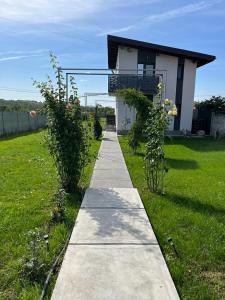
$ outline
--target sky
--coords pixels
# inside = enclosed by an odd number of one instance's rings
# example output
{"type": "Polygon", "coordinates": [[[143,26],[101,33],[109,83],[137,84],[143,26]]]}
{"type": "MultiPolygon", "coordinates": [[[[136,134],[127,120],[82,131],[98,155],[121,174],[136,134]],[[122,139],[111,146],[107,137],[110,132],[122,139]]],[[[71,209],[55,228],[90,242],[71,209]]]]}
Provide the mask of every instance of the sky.
{"type": "MultiPolygon", "coordinates": [[[[49,51],[55,52],[62,67],[97,68],[107,68],[107,33],[133,39],[201,52],[217,56],[216,61],[199,68],[197,72],[195,96],[195,100],[202,100],[214,95],[225,95],[225,0],[194,0],[190,1],[178,0],[132,0],[126,1],[118,0],[5,0],[0,0],[0,98],[11,99],[28,99],[41,101],[41,97],[37,90],[32,86],[32,78],[39,80],[45,80],[47,75],[52,75],[51,67],[49,61],[49,51]]],[[[80,96],[85,92],[107,92],[107,77],[77,76],[76,80],[80,96]]],[[[108,96],[99,96],[88,100],[91,104],[98,103],[107,104],[108,96]]]]}

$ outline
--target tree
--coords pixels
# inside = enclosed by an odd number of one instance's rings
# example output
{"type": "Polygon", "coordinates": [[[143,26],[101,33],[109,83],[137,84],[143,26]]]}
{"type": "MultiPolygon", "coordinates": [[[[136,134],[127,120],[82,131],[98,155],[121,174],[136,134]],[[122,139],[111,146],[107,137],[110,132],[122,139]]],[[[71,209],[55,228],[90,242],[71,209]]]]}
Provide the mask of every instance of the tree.
{"type": "Polygon", "coordinates": [[[79,183],[83,169],[87,161],[88,147],[88,138],[87,131],[83,125],[80,104],[77,94],[77,88],[73,76],[70,79],[72,90],[72,94],[69,98],[68,103],[66,100],[65,84],[62,72],[58,67],[55,56],[51,53],[51,62],[54,70],[57,84],[55,85],[50,78],[45,82],[39,82],[35,81],[34,84],[40,91],[44,99],[44,112],[46,113],[48,120],[48,125],[47,129],[48,131],[47,140],[49,149],[55,161],[60,180],[61,188],[69,193],[79,191],[79,183]]]}
{"type": "Polygon", "coordinates": [[[199,102],[195,102],[195,107],[200,110],[214,111],[218,112],[220,111],[225,112],[225,97],[219,96],[213,96],[209,99],[207,99],[203,101],[199,102]]]}
{"type": "Polygon", "coordinates": [[[98,106],[96,106],[94,117],[94,135],[96,140],[97,140],[101,137],[102,133],[102,127],[99,121],[98,112],[98,106]]]}

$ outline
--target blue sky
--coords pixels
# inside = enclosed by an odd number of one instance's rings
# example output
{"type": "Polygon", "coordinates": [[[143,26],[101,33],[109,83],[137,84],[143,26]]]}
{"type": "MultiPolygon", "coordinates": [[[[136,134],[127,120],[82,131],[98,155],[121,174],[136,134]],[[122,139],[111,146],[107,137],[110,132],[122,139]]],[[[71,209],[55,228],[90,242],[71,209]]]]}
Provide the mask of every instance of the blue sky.
{"type": "MultiPolygon", "coordinates": [[[[11,99],[34,99],[41,100],[40,96],[32,86],[31,77],[42,81],[47,74],[51,74],[49,62],[49,51],[53,51],[57,55],[61,65],[67,67],[107,68],[107,53],[106,34],[112,34],[130,38],[212,54],[218,56],[216,61],[198,69],[195,96],[197,100],[220,94],[225,96],[225,0],[198,0],[192,1],[176,0],[172,1],[164,0],[131,0],[127,1],[115,0],[1,0],[0,13],[0,32],[1,36],[0,51],[0,98],[11,99]]],[[[77,77],[77,83],[80,94],[87,92],[107,92],[107,79],[102,77],[77,77]]]]}

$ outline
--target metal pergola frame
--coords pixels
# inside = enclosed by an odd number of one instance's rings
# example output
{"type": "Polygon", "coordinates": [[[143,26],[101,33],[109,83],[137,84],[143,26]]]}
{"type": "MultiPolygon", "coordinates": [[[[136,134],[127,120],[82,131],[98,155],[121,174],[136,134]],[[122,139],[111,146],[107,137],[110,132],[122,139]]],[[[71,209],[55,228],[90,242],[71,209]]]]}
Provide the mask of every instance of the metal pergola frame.
{"type": "MultiPolygon", "coordinates": [[[[156,72],[165,72],[165,82],[166,84],[167,78],[167,70],[161,69],[151,69],[153,70],[145,69],[119,69],[99,68],[71,68],[59,67],[58,69],[58,73],[61,71],[66,72],[66,99],[68,102],[69,94],[68,86],[69,84],[69,76],[72,75],[93,76],[107,76],[115,74],[116,75],[128,75],[126,76],[133,75],[139,75],[138,72],[142,71],[144,72],[145,71],[149,72],[150,71],[155,73],[156,72]],[[123,72],[122,74],[119,72],[123,72]]],[[[163,82],[164,74],[159,73],[154,75],[158,76],[161,80],[161,82],[163,82]]],[[[88,93],[84,93],[85,101],[85,107],[87,104],[87,99],[88,93]]],[[[102,93],[102,95],[107,94],[107,95],[110,93],[102,93]]],[[[101,93],[96,93],[96,95],[101,95],[101,93]]],[[[142,75],[140,73],[140,76],[144,76],[142,75]]],[[[166,85],[165,84],[165,89],[166,89],[166,85]]],[[[149,75],[144,75],[147,76],[149,75]]],[[[93,94],[95,93],[90,93],[93,94]]]]}

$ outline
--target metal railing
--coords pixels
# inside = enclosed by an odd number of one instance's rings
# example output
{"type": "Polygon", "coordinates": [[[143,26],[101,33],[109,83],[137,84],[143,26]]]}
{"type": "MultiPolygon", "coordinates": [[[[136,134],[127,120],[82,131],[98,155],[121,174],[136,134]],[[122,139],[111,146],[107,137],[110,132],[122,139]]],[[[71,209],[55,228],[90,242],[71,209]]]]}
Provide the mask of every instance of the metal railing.
{"type": "Polygon", "coordinates": [[[125,88],[134,88],[139,90],[146,94],[156,95],[157,91],[157,86],[160,80],[159,76],[155,75],[137,75],[129,74],[131,75],[118,74],[108,75],[108,89],[109,93],[115,93],[117,90],[125,88]]]}

